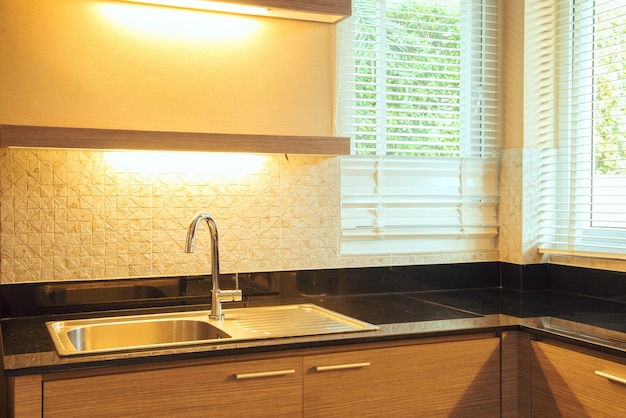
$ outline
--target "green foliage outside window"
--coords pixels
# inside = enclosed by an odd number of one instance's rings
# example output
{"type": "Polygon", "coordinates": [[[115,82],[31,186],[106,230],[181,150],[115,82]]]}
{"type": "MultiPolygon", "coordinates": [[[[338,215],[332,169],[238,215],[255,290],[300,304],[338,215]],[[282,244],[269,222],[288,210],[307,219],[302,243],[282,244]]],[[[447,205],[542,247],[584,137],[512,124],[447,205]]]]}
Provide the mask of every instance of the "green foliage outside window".
{"type": "Polygon", "coordinates": [[[380,33],[381,27],[372,23],[373,16],[368,14],[368,10],[360,9],[354,18],[359,26],[360,35],[357,39],[356,76],[357,125],[359,129],[356,139],[356,154],[377,154],[378,120],[384,119],[386,128],[385,150],[381,153],[389,155],[438,156],[459,156],[460,131],[461,47],[461,12],[458,4],[433,0],[407,0],[387,3],[387,17],[384,27],[384,35],[380,33]],[[383,77],[386,83],[376,83],[378,77],[383,77]],[[382,51],[381,36],[385,37],[385,47],[382,51]]]}
{"type": "Polygon", "coordinates": [[[595,21],[594,78],[596,87],[594,101],[594,149],[595,169],[597,174],[626,175],[626,24],[626,8],[622,7],[603,15],[595,21]]]}

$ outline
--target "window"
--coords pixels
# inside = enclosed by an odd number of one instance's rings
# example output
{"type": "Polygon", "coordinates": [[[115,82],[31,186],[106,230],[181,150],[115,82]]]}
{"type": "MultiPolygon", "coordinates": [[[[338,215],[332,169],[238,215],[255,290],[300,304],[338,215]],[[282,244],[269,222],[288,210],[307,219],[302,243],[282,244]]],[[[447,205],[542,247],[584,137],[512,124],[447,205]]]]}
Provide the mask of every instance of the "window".
{"type": "Polygon", "coordinates": [[[386,254],[425,252],[494,250],[498,228],[497,217],[497,187],[499,126],[496,17],[495,0],[353,0],[353,16],[337,26],[338,86],[337,129],[340,134],[352,137],[352,154],[341,158],[341,254],[386,254]]]}
{"type": "Polygon", "coordinates": [[[549,253],[626,258],[626,7],[621,0],[559,0],[551,12],[552,19],[545,19],[544,25],[554,36],[543,48],[546,68],[551,67],[552,78],[543,79],[545,87],[555,89],[549,96],[555,100],[542,103],[547,115],[552,112],[553,125],[544,127],[544,135],[540,145],[542,152],[542,180],[540,190],[541,199],[540,250],[549,253]]]}

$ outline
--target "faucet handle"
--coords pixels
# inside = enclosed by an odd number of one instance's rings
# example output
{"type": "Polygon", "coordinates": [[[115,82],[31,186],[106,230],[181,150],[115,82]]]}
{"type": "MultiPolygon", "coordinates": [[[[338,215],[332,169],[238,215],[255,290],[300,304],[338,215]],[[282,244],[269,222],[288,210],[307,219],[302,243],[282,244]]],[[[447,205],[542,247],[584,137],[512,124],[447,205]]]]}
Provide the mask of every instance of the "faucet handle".
{"type": "Polygon", "coordinates": [[[242,290],[240,290],[239,285],[239,274],[237,271],[235,274],[235,289],[233,292],[233,301],[241,301],[242,299],[242,290]]]}
{"type": "Polygon", "coordinates": [[[235,283],[235,289],[218,289],[217,297],[220,302],[233,302],[242,301],[242,292],[239,288],[239,273],[234,273],[235,283]]]}
{"type": "Polygon", "coordinates": [[[242,291],[238,289],[231,290],[227,290],[219,289],[217,295],[217,299],[221,302],[234,302],[241,301],[242,299],[242,291]]]}
{"type": "Polygon", "coordinates": [[[232,291],[233,293],[232,297],[233,297],[232,301],[242,301],[242,292],[240,289],[236,289],[232,291]]]}

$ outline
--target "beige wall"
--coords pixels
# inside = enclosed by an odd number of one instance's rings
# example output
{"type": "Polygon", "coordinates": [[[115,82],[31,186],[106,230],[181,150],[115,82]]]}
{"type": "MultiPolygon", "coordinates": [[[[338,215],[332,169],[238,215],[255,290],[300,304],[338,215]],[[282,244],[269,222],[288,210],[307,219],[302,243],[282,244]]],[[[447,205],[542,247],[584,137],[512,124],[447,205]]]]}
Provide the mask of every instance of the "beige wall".
{"type": "MultiPolygon", "coordinates": [[[[523,38],[509,32],[523,24],[518,15],[523,2],[506,1],[506,44],[517,49],[505,68],[505,146],[502,162],[500,251],[478,254],[432,254],[368,257],[342,257],[339,252],[338,158],[330,157],[263,155],[251,161],[240,155],[233,160],[213,153],[190,156],[177,163],[175,157],[143,152],[140,156],[96,151],[0,149],[0,283],[208,273],[208,232],[193,256],[182,251],[188,221],[198,210],[206,211],[216,218],[220,232],[222,272],[232,272],[504,260],[517,263],[538,261],[532,242],[532,202],[528,202],[532,171],[521,131],[523,76],[519,62],[523,38]]],[[[172,9],[149,8],[118,2],[79,0],[2,0],[0,8],[0,123],[12,124],[301,135],[333,135],[334,26],[315,23],[218,15],[172,9]]],[[[600,263],[593,266],[626,270],[623,264],[600,263]]],[[[598,262],[575,260],[580,264],[598,262]]]]}
{"type": "Polygon", "coordinates": [[[499,3],[500,10],[505,12],[500,16],[500,28],[507,28],[502,34],[499,53],[504,57],[501,68],[503,84],[502,92],[504,101],[503,112],[503,145],[499,181],[499,192],[500,196],[499,211],[499,220],[500,224],[499,239],[500,257],[504,261],[522,264],[524,252],[520,238],[523,232],[522,201],[523,192],[521,151],[523,147],[523,70],[523,48],[524,6],[522,1],[503,1],[499,3]]]}
{"type": "Polygon", "coordinates": [[[100,0],[2,0],[0,7],[2,73],[0,81],[0,122],[16,124],[240,133],[332,135],[334,54],[334,31],[333,26],[299,21],[264,19],[100,0]]]}

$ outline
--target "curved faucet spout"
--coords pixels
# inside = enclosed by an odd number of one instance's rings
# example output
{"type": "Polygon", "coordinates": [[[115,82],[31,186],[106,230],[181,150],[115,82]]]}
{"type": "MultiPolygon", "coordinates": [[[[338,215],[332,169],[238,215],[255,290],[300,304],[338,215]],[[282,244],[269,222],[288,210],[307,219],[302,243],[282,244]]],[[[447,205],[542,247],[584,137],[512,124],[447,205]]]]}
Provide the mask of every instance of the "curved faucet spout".
{"type": "MultiPolygon", "coordinates": [[[[210,231],[212,242],[212,247],[214,254],[218,249],[218,234],[216,222],[214,220],[209,214],[200,212],[195,215],[190,224],[187,232],[186,245],[186,252],[191,253],[195,252],[195,239],[198,228],[202,221],[206,221],[210,231]]],[[[214,267],[217,267],[219,271],[219,265],[214,267]]]]}
{"type": "Polygon", "coordinates": [[[211,260],[211,275],[212,283],[211,310],[210,319],[222,320],[224,317],[221,304],[222,301],[239,301],[243,298],[240,289],[230,290],[220,290],[219,283],[220,274],[219,267],[218,232],[216,223],[212,217],[206,213],[200,212],[194,216],[188,228],[186,242],[186,252],[190,253],[194,252],[195,243],[195,239],[199,225],[205,220],[210,231],[212,245],[211,260]]]}

